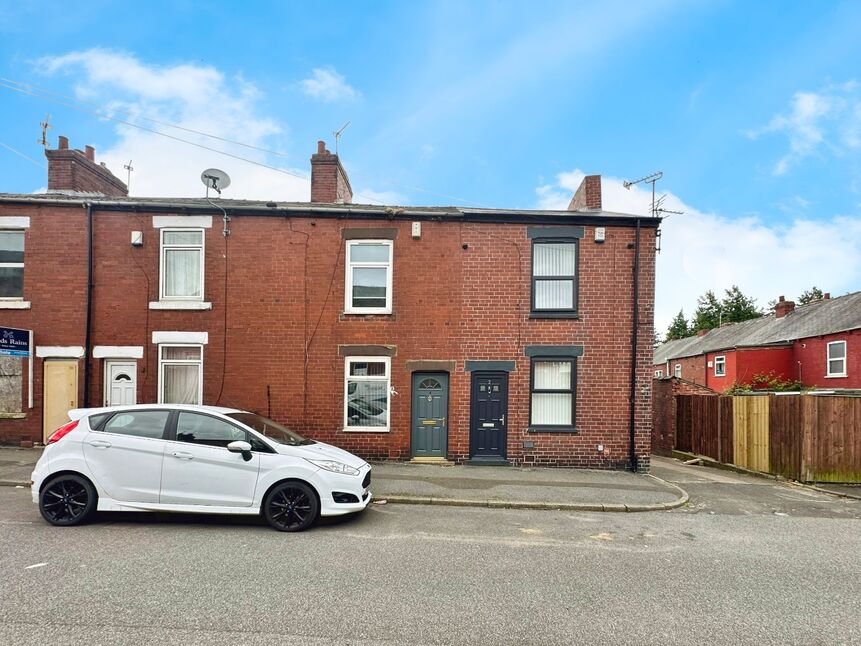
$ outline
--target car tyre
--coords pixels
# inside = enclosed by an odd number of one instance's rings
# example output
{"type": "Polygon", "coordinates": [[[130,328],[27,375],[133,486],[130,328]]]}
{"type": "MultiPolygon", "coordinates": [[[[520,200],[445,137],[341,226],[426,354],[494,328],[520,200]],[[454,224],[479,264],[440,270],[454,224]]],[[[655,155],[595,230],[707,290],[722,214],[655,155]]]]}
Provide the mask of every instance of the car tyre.
{"type": "Polygon", "coordinates": [[[304,482],[294,481],[288,481],[276,485],[267,495],[263,504],[263,514],[268,523],[277,531],[294,532],[303,531],[312,525],[316,520],[319,510],[319,502],[313,489],[304,482]]]}
{"type": "Polygon", "coordinates": [[[51,524],[57,526],[71,526],[81,524],[91,517],[97,506],[97,494],[91,483],[86,479],[80,476],[72,474],[65,474],[52,479],[41,490],[39,498],[39,509],[44,519],[51,524]]]}

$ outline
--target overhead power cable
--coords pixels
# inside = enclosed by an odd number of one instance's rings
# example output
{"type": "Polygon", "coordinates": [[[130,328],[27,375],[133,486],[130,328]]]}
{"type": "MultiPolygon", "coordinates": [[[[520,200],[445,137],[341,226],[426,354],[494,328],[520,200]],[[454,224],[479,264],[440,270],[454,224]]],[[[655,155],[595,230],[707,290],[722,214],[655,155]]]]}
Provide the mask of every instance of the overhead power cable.
{"type": "Polygon", "coordinates": [[[37,166],[41,168],[46,168],[47,165],[31,157],[7,144],[0,142],[0,146],[23,158],[37,166]]]}

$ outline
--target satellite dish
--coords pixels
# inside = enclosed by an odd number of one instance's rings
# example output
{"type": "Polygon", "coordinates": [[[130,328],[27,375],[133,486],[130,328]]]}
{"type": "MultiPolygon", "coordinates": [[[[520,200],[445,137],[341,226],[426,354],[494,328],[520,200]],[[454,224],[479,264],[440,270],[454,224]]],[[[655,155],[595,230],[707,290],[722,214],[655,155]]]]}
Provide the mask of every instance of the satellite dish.
{"type": "Polygon", "coordinates": [[[215,168],[211,168],[203,171],[201,175],[201,180],[207,188],[207,195],[210,188],[215,190],[220,196],[221,190],[230,186],[230,179],[226,172],[215,168]]]}

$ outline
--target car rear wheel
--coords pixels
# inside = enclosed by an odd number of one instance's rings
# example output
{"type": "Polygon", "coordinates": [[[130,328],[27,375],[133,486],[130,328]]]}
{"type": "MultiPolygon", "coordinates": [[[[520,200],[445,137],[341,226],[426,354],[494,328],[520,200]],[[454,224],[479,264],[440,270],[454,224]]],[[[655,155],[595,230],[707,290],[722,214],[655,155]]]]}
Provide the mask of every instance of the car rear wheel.
{"type": "Polygon", "coordinates": [[[264,515],[268,523],[278,531],[295,532],[304,530],[311,526],[316,519],[319,509],[317,498],[312,488],[303,482],[291,481],[279,484],[270,491],[265,500],[263,507],[264,515]]]}
{"type": "Polygon", "coordinates": [[[59,476],[49,481],[40,493],[39,502],[39,508],[42,515],[50,524],[58,526],[70,526],[80,524],[91,516],[96,507],[96,493],[91,483],[84,478],[73,474],[59,476]]]}

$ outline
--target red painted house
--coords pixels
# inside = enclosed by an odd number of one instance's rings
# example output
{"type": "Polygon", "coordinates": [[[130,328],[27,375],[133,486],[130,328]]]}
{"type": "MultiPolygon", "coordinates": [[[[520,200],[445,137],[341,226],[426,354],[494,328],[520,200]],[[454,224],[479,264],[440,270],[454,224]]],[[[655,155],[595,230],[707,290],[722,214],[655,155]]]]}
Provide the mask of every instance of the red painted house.
{"type": "Polygon", "coordinates": [[[861,291],[836,298],[826,298],[798,307],[781,296],[772,315],[711,330],[698,336],[668,342],[655,349],[653,370],[656,377],[678,376],[721,392],[736,384],[749,384],[756,375],[773,374],[782,380],[799,381],[805,386],[823,389],[861,389],[861,291]]]}
{"type": "Polygon", "coordinates": [[[137,402],[185,402],[227,405],[258,411],[314,437],[374,459],[436,458],[460,462],[648,468],[655,238],[659,219],[602,211],[600,176],[588,176],[565,211],[352,205],[352,189],[341,161],[321,144],[312,158],[311,203],[128,197],[125,185],[95,161],[94,150],[74,151],[62,137],[58,150],[49,150],[49,192],[42,195],[0,194],[0,328],[33,331],[32,357],[0,356],[0,443],[39,442],[63,421],[68,408],[137,402]]]}

